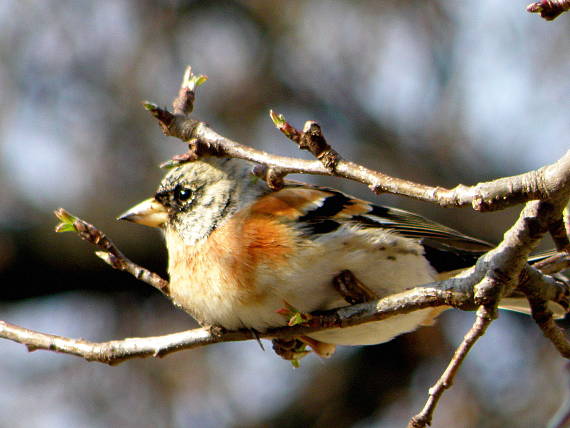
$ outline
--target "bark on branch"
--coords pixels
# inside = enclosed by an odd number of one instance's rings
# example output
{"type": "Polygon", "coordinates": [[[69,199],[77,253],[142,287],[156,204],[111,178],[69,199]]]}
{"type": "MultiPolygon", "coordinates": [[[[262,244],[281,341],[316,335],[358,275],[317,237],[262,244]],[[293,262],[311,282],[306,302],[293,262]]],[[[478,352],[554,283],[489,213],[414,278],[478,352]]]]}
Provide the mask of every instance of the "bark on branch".
{"type": "Polygon", "coordinates": [[[570,10],[570,0],[541,0],[531,4],[527,6],[527,11],[531,13],[539,13],[542,18],[549,21],[553,20],[559,16],[563,13],[570,10]]]}
{"type": "Polygon", "coordinates": [[[113,365],[132,358],[149,357],[162,357],[171,353],[221,342],[241,341],[262,338],[292,338],[316,331],[331,328],[341,328],[382,319],[424,308],[438,305],[445,301],[447,305],[463,308],[473,307],[468,297],[455,292],[427,286],[372,302],[356,305],[312,316],[309,324],[272,329],[265,332],[254,332],[250,330],[227,331],[217,328],[200,328],[156,337],[130,338],[98,343],[80,339],[75,339],[37,332],[2,321],[0,321],[0,337],[25,345],[30,351],[45,350],[79,356],[89,361],[94,361],[113,365]]]}
{"type": "MultiPolygon", "coordinates": [[[[438,204],[445,207],[463,207],[471,205],[475,210],[483,212],[503,209],[532,200],[545,200],[554,197],[561,191],[570,186],[570,150],[555,163],[530,172],[514,176],[501,178],[471,186],[459,185],[452,189],[429,186],[390,176],[355,163],[341,159],[336,150],[334,156],[325,156],[326,163],[274,155],[244,145],[220,135],[205,123],[185,115],[170,113],[154,104],[146,102],[145,107],[158,121],[165,135],[177,138],[189,144],[189,150],[185,155],[177,157],[174,161],[190,161],[206,154],[239,158],[259,163],[278,170],[280,178],[293,173],[298,173],[341,177],[365,184],[376,194],[389,193],[408,197],[438,204]]],[[[295,129],[289,137],[294,141],[304,138],[304,133],[287,124],[288,129],[295,129]]]]}

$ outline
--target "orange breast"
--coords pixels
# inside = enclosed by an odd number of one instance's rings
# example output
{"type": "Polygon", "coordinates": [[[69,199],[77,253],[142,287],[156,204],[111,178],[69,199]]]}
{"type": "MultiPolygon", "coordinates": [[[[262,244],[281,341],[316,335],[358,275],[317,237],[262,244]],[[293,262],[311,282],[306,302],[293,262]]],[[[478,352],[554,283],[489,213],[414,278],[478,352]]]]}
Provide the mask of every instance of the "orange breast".
{"type": "Polygon", "coordinates": [[[246,305],[259,303],[267,296],[267,290],[256,280],[262,272],[267,279],[267,272],[277,275],[280,270],[286,269],[289,257],[294,253],[295,238],[285,224],[280,223],[273,217],[267,214],[255,213],[248,209],[235,215],[221,227],[217,229],[206,240],[190,247],[181,242],[169,244],[169,270],[171,277],[171,284],[179,302],[184,306],[191,306],[183,302],[191,302],[199,295],[204,299],[218,300],[223,299],[246,305]]]}
{"type": "Polygon", "coordinates": [[[268,215],[260,214],[248,210],[235,216],[211,235],[209,249],[213,254],[217,254],[215,262],[222,263],[230,276],[236,280],[235,285],[244,290],[254,290],[256,283],[255,278],[258,271],[263,268],[276,269],[283,268],[287,263],[288,256],[293,253],[295,242],[287,227],[268,215]]]}

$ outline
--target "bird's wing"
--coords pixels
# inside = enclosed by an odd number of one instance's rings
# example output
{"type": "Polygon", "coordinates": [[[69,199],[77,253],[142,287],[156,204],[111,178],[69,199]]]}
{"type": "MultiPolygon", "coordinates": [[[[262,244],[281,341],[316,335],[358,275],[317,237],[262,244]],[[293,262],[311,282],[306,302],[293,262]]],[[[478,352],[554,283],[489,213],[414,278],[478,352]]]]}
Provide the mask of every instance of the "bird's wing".
{"type": "Polygon", "coordinates": [[[316,238],[323,234],[332,232],[344,224],[349,224],[364,228],[374,228],[385,229],[402,236],[416,240],[424,247],[426,257],[438,272],[448,272],[473,265],[481,255],[493,248],[493,245],[485,241],[472,237],[408,211],[370,203],[353,197],[333,189],[310,186],[298,183],[289,183],[289,185],[274,195],[285,199],[292,199],[292,195],[299,195],[295,219],[301,226],[307,237],[316,238]]]}
{"type": "MultiPolygon", "coordinates": [[[[273,197],[272,210],[281,203],[281,215],[297,223],[306,238],[317,239],[325,234],[330,233],[347,224],[363,228],[375,228],[388,230],[401,236],[416,240],[423,246],[425,257],[439,274],[439,279],[444,279],[457,273],[461,270],[474,265],[479,257],[495,246],[490,243],[467,235],[416,214],[403,210],[371,203],[329,188],[310,186],[301,183],[289,182],[286,187],[265,197],[273,197]]],[[[505,301],[503,308],[529,314],[528,301],[515,295],[505,301]]],[[[550,256],[552,251],[529,258],[529,262],[535,262],[550,256]]],[[[557,317],[563,317],[565,313],[564,308],[554,308],[557,317]]]]}

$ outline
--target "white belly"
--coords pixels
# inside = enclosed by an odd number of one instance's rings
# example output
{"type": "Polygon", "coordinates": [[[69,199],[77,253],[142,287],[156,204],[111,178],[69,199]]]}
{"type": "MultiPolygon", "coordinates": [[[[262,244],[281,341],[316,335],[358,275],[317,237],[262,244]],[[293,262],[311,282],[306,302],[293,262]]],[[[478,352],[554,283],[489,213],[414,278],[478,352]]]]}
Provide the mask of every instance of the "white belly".
{"type": "MultiPolygon", "coordinates": [[[[349,270],[367,287],[372,290],[380,297],[391,295],[434,280],[435,273],[423,255],[423,248],[414,241],[379,230],[361,230],[344,226],[335,232],[308,242],[288,262],[287,266],[277,270],[262,266],[257,269],[255,289],[264,297],[254,302],[246,302],[242,295],[229,291],[232,287],[223,286],[229,277],[214,264],[210,270],[192,278],[170,278],[174,300],[204,324],[220,325],[227,329],[251,328],[259,331],[286,325],[288,318],[276,312],[287,305],[306,313],[349,305],[333,286],[333,278],[344,270],[349,270]],[[184,282],[184,286],[177,286],[178,282],[184,282]],[[209,292],[204,293],[205,286],[209,292]]],[[[386,320],[340,329],[334,329],[313,333],[307,336],[323,342],[342,345],[360,345],[382,343],[400,334],[413,330],[429,316],[431,309],[425,309],[408,314],[395,316],[386,320]]]]}
{"type": "MultiPolygon", "coordinates": [[[[330,309],[348,305],[332,286],[332,278],[344,269],[350,270],[356,278],[380,297],[391,295],[434,280],[435,272],[423,256],[423,248],[413,241],[377,230],[373,235],[368,231],[355,231],[349,229],[329,238],[325,246],[328,250],[324,254],[313,257],[307,257],[307,264],[313,268],[306,268],[307,273],[301,283],[315,291],[309,295],[301,290],[302,286],[293,290],[289,302],[295,307],[310,312],[317,309],[330,309]],[[326,295],[324,301],[318,299],[326,295]]],[[[400,334],[414,330],[433,312],[431,308],[392,317],[384,320],[346,328],[339,328],[313,333],[307,336],[323,342],[341,345],[358,345],[375,344],[385,342],[400,334]]]]}

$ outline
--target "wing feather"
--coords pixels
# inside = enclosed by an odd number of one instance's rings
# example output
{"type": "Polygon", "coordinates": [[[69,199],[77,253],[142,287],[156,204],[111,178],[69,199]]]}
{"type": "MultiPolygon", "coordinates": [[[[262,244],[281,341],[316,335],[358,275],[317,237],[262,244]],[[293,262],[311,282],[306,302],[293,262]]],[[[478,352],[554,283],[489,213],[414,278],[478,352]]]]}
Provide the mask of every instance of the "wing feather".
{"type": "Polygon", "coordinates": [[[333,189],[294,183],[290,183],[285,189],[273,194],[277,196],[287,189],[294,192],[304,193],[309,188],[313,203],[305,203],[298,207],[295,221],[301,223],[304,236],[315,239],[324,234],[333,232],[344,224],[365,228],[372,228],[383,229],[417,241],[424,247],[426,257],[438,272],[446,272],[467,267],[473,265],[481,255],[493,248],[493,244],[467,235],[416,214],[400,209],[379,205],[375,205],[363,200],[358,199],[333,189]]]}

